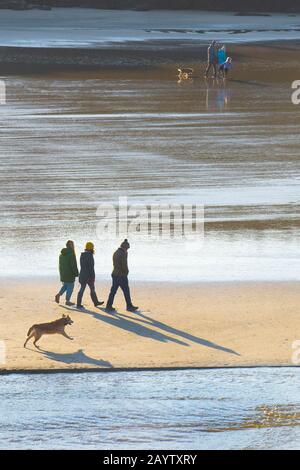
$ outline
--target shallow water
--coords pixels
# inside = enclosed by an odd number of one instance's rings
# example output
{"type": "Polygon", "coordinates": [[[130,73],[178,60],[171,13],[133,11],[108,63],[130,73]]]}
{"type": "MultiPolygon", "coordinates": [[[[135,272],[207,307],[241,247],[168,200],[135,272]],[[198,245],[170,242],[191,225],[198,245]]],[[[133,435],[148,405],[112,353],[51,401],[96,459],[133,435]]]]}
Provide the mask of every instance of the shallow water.
{"type": "Polygon", "coordinates": [[[33,375],[13,375],[0,377],[0,448],[37,449],[66,449],[70,448],[93,449],[286,449],[300,449],[300,403],[299,399],[300,371],[296,368],[281,368],[275,369],[250,369],[206,370],[137,372],[51,374],[33,375]]]}
{"type": "Polygon", "coordinates": [[[34,10],[29,12],[2,11],[0,19],[0,45],[9,46],[44,47],[98,47],[115,42],[120,43],[129,41],[178,40],[186,42],[193,40],[205,42],[216,39],[228,43],[232,42],[299,39],[300,35],[299,14],[290,15],[286,14],[275,14],[264,16],[237,16],[230,12],[184,11],[153,10],[144,12],[128,10],[108,10],[73,8],[55,8],[50,11],[42,11],[34,10]]]}
{"type": "Polygon", "coordinates": [[[130,253],[131,276],[143,280],[299,280],[299,193],[300,188],[299,133],[299,107],[292,105],[290,83],[229,80],[226,85],[198,78],[178,83],[175,70],[163,72],[92,72],[6,78],[7,105],[0,107],[0,237],[1,275],[56,274],[58,253],[66,239],[75,239],[79,252],[87,239],[95,240],[97,250],[96,263],[99,278],[108,276],[111,269],[111,253],[120,240],[97,240],[96,229],[99,218],[96,213],[99,203],[117,203],[120,196],[127,196],[130,204],[176,203],[203,204],[205,208],[205,241],[190,245],[177,240],[148,241],[134,242],[130,253]]]}

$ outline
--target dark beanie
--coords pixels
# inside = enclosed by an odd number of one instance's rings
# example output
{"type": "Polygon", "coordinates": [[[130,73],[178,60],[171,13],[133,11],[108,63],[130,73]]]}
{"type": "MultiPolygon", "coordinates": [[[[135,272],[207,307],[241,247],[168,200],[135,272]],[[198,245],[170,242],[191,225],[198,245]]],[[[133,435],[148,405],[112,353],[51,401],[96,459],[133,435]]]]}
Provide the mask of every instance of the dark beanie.
{"type": "Polygon", "coordinates": [[[127,239],[125,239],[121,244],[121,248],[128,249],[130,248],[130,245],[127,239]]]}

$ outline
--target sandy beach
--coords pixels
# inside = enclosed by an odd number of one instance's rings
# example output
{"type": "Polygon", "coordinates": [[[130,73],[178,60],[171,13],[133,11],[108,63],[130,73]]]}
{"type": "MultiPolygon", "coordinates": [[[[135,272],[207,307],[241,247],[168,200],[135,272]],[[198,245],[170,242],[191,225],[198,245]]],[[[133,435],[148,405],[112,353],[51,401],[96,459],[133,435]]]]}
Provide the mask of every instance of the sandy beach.
{"type": "MultiPolygon", "coordinates": [[[[1,285],[1,340],[5,342],[7,353],[7,362],[1,365],[1,371],[87,369],[109,370],[113,369],[144,368],[209,367],[270,366],[292,365],[292,343],[298,339],[300,322],[298,312],[300,296],[298,283],[236,283],[186,284],[166,283],[148,284],[134,283],[132,289],[135,301],[142,309],[136,314],[126,312],[121,295],[116,300],[118,314],[112,315],[92,306],[89,297],[85,298],[86,311],[79,312],[54,303],[52,299],[57,287],[57,283],[48,281],[31,282],[27,281],[11,281],[1,285]],[[27,331],[32,324],[52,321],[67,312],[75,323],[66,329],[74,341],[58,336],[45,336],[40,341],[40,351],[36,350],[30,342],[25,350],[23,344],[27,331]]],[[[101,298],[106,297],[109,286],[100,284],[98,288],[101,298]]]]}
{"type": "MultiPolygon", "coordinates": [[[[8,101],[2,116],[5,133],[2,140],[3,157],[1,221],[2,258],[1,338],[7,349],[7,359],[1,370],[49,370],[81,368],[112,369],[124,368],[215,367],[270,365],[291,365],[292,344],[297,338],[299,293],[298,288],[298,179],[298,128],[295,123],[300,108],[291,105],[291,82],[298,77],[298,17],[275,17],[244,19],[228,14],[221,15],[205,14],[202,19],[206,33],[194,31],[194,13],[161,14],[159,31],[145,30],[147,19],[156,22],[158,13],[145,13],[132,38],[126,35],[136,18],[132,12],[125,14],[124,35],[112,44],[96,22],[101,17],[108,28],[120,16],[100,11],[94,19],[91,10],[72,11],[70,27],[64,31],[66,11],[54,11],[59,20],[42,34],[36,31],[31,16],[23,25],[24,11],[13,17],[9,35],[3,30],[0,39],[0,56],[3,71],[11,65],[24,73],[6,80],[8,101]],[[40,351],[22,348],[31,324],[52,321],[68,311],[52,301],[58,285],[46,278],[56,274],[58,253],[64,240],[73,237],[79,250],[87,239],[95,239],[96,208],[125,194],[134,202],[199,202],[205,205],[205,246],[197,253],[185,251],[175,243],[134,244],[130,262],[135,303],[141,306],[141,314],[128,314],[118,297],[118,315],[112,316],[87,304],[87,312],[71,310],[74,325],[68,329],[75,341],[59,337],[42,338],[40,351]],[[227,85],[203,81],[201,66],[205,68],[206,46],[212,35],[225,39],[236,65],[227,85]],[[34,76],[32,65],[87,67],[87,71],[34,76]],[[197,66],[194,81],[179,84],[174,64],[179,62],[197,66]],[[213,19],[234,22],[226,32],[220,27],[217,33],[212,26],[213,19]],[[286,27],[290,28],[292,42],[282,40],[286,27]],[[89,66],[105,67],[118,67],[101,71],[89,71],[89,66]],[[40,271],[44,277],[36,281],[31,275],[40,271]],[[240,28],[242,22],[249,24],[245,34],[240,28]],[[74,41],[74,23],[80,30],[74,41]],[[143,67],[128,71],[126,65],[143,67]],[[156,64],[150,72],[142,68],[156,64]],[[88,21],[83,29],[82,14],[88,21]],[[13,280],[24,275],[24,282],[13,280]],[[22,34],[13,34],[23,26],[22,34]]],[[[101,256],[95,256],[100,295],[108,293],[108,275],[115,242],[101,245],[101,256]]],[[[49,26],[47,12],[36,12],[37,17],[49,26]]]]}
{"type": "MultiPolygon", "coordinates": [[[[271,0],[245,2],[239,12],[153,10],[154,3],[160,8],[168,2],[126,0],[133,10],[78,8],[34,8],[23,1],[24,12],[0,9],[0,124],[1,130],[0,183],[0,449],[89,449],[100,450],[170,449],[175,456],[174,449],[300,449],[300,345],[299,292],[300,227],[299,92],[300,13],[287,2],[283,13],[277,14],[271,0]],[[96,279],[96,292],[103,305],[95,307],[86,289],[80,309],[55,300],[63,279],[68,290],[76,275],[75,255],[80,272],[71,300],[76,303],[80,281],[96,279]],[[231,57],[233,66],[225,78],[206,71],[208,46],[214,40],[226,46],[225,57],[231,57]],[[122,292],[109,302],[117,310],[109,313],[105,308],[111,285],[112,267],[126,293],[126,283],[117,276],[129,276],[133,306],[127,312],[122,292]],[[64,321],[69,316],[65,334],[43,335],[35,348],[32,338],[23,346],[33,325],[64,321]],[[194,69],[186,74],[178,73],[186,66],[194,69]],[[261,12],[266,4],[272,9],[261,12]]],[[[122,2],[90,0],[89,5],[112,5],[117,8],[122,2]]],[[[196,1],[176,0],[174,6],[194,5],[196,1]]],[[[215,10],[218,1],[198,0],[215,10]]],[[[70,0],[71,5],[82,6],[82,1],[70,0]]],[[[57,6],[68,2],[49,0],[57,6]]]]}

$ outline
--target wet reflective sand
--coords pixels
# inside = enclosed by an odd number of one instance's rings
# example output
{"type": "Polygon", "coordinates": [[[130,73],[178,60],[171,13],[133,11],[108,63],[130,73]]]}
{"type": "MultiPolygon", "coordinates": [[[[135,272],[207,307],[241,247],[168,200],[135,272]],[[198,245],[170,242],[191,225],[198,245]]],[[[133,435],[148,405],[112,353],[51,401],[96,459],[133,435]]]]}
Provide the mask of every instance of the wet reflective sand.
{"type": "MultiPolygon", "coordinates": [[[[204,80],[198,68],[193,80],[178,81],[174,67],[160,70],[70,73],[6,77],[8,105],[0,107],[1,138],[0,143],[1,187],[0,226],[1,275],[56,274],[57,253],[66,239],[74,238],[80,250],[85,239],[96,239],[96,208],[101,203],[117,203],[119,196],[127,196],[130,203],[188,203],[205,205],[205,247],[189,250],[179,242],[166,240],[159,243],[137,242],[132,251],[132,275],[139,279],[219,280],[246,279],[298,279],[299,237],[299,114],[300,108],[291,104],[290,75],[266,79],[267,70],[263,70],[253,79],[253,68],[247,73],[246,64],[242,62],[234,77],[225,84],[221,81],[204,80]],[[168,264],[168,273],[162,268],[168,264]]],[[[111,251],[119,240],[98,242],[98,273],[106,277],[110,270],[111,251]]]]}

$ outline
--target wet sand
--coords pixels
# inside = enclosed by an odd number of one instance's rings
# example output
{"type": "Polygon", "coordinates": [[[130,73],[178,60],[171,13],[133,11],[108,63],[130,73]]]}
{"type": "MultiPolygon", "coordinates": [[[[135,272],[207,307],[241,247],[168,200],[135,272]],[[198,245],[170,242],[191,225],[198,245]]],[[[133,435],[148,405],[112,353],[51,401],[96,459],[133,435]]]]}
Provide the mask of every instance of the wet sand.
{"type": "Polygon", "coordinates": [[[97,71],[55,72],[7,77],[7,106],[0,106],[0,119],[2,130],[0,162],[1,172],[0,238],[1,277],[35,274],[57,275],[57,256],[67,239],[74,239],[79,253],[87,240],[93,239],[97,246],[96,271],[106,280],[111,270],[111,255],[120,240],[104,241],[96,238],[97,206],[108,203],[117,204],[119,196],[127,196],[130,204],[169,203],[205,204],[205,245],[197,253],[188,250],[178,241],[139,242],[132,239],[131,272],[135,280],[190,281],[266,280],[279,281],[299,280],[299,174],[299,107],[291,104],[291,83],[298,78],[299,45],[240,45],[234,47],[235,67],[227,82],[203,79],[204,63],[197,62],[194,79],[179,82],[176,67],[172,65],[150,69],[113,69],[97,71]]]}
{"type": "MultiPolygon", "coordinates": [[[[126,68],[149,69],[162,69],[185,65],[204,68],[206,64],[207,52],[207,44],[190,41],[187,45],[175,40],[171,41],[151,41],[146,44],[131,42],[120,45],[107,46],[99,49],[69,48],[12,47],[0,47],[0,57],[2,73],[21,73],[30,75],[41,72],[52,72],[56,70],[92,70],[107,69],[126,70],[126,68]]],[[[298,63],[296,57],[299,53],[300,41],[273,41],[269,42],[258,42],[254,44],[231,44],[228,50],[235,61],[235,67],[234,76],[238,78],[257,77],[257,70],[267,70],[270,65],[274,71],[273,78],[279,78],[278,73],[284,71],[285,75],[290,71],[296,74],[298,70],[298,63]],[[242,76],[240,67],[246,64],[248,68],[242,76]],[[274,67],[276,63],[276,74],[274,67]]],[[[268,78],[272,81],[272,76],[268,78]]]]}
{"type": "MultiPolygon", "coordinates": [[[[299,43],[290,41],[230,44],[229,50],[235,61],[234,70],[226,85],[203,80],[206,55],[206,41],[158,40],[107,45],[97,50],[76,48],[0,47],[1,73],[19,73],[7,78],[8,105],[1,108],[3,128],[1,167],[1,273],[0,338],[7,345],[7,363],[1,366],[3,370],[36,370],[88,368],[218,367],[268,365],[291,365],[292,345],[299,332],[299,286],[297,282],[211,283],[186,283],[192,270],[195,280],[222,279],[235,275],[239,279],[254,279],[299,280],[299,209],[299,108],[291,104],[291,83],[299,78],[299,43]],[[30,281],[30,275],[22,282],[4,279],[9,275],[56,272],[58,250],[65,239],[74,238],[79,250],[86,239],[95,238],[95,213],[97,205],[126,193],[136,203],[152,200],[177,202],[180,197],[206,205],[206,244],[202,253],[187,256],[174,245],[160,246],[161,252],[156,253],[157,246],[134,248],[132,272],[139,278],[161,279],[168,265],[167,278],[182,281],[177,283],[133,283],[134,301],[143,308],[140,315],[124,312],[122,299],[118,298],[119,315],[115,317],[87,305],[88,312],[71,311],[75,324],[68,330],[74,338],[73,343],[59,336],[41,339],[43,351],[25,350],[23,346],[27,330],[33,323],[51,321],[67,311],[52,302],[57,283],[44,280],[30,281]],[[196,66],[194,81],[177,82],[176,70],[179,63],[196,66]],[[96,67],[97,72],[56,75],[55,66],[65,69],[96,67]],[[50,67],[46,75],[34,74],[50,67]]],[[[110,273],[112,247],[102,247],[96,258],[97,272],[110,273]]],[[[107,294],[109,286],[100,284],[100,292],[107,294]]]]}
{"type": "MultiPolygon", "coordinates": [[[[276,42],[281,46],[292,41],[300,41],[300,15],[274,14],[265,17],[255,16],[238,16],[231,12],[183,11],[170,11],[162,10],[141,12],[130,11],[55,8],[51,11],[36,11],[24,12],[2,11],[0,19],[0,59],[2,72],[22,71],[28,73],[47,68],[75,68],[146,67],[192,62],[197,63],[206,61],[208,44],[215,39],[230,46],[230,53],[236,60],[241,58],[234,46],[240,44],[268,44],[276,42]]],[[[264,58],[269,61],[267,53],[264,58]]]]}
{"type": "MultiPolygon", "coordinates": [[[[122,297],[119,293],[116,302],[118,314],[112,315],[92,306],[88,297],[85,298],[86,311],[79,312],[54,303],[52,299],[58,285],[51,281],[15,281],[11,280],[1,284],[1,340],[5,342],[7,350],[7,363],[0,366],[2,371],[86,369],[150,368],[268,366],[292,365],[292,343],[299,338],[300,323],[298,309],[300,298],[298,283],[202,283],[198,284],[178,283],[132,283],[133,300],[141,307],[141,311],[134,314],[125,311],[122,297]],[[27,331],[32,324],[52,321],[67,312],[75,323],[66,330],[74,338],[74,342],[60,336],[45,336],[40,341],[41,350],[35,350],[31,342],[25,350],[23,344],[27,331]]],[[[107,295],[109,285],[99,283],[98,288],[101,298],[107,295]]]]}
{"type": "MultiPolygon", "coordinates": [[[[21,73],[30,75],[42,72],[53,72],[57,70],[109,70],[124,71],[128,69],[156,69],[160,73],[168,68],[176,71],[178,66],[187,65],[205,70],[207,58],[207,43],[196,41],[190,41],[186,44],[176,40],[157,41],[149,41],[145,44],[138,42],[128,42],[124,44],[116,44],[97,49],[73,48],[22,47],[6,46],[0,47],[0,58],[2,74],[21,73]]],[[[238,44],[230,44],[228,51],[235,61],[234,76],[239,79],[258,78],[259,72],[267,72],[264,77],[268,81],[278,80],[290,73],[297,77],[299,67],[297,58],[299,54],[300,40],[286,41],[274,41],[238,44]],[[269,74],[270,66],[275,74],[269,74]]]]}

